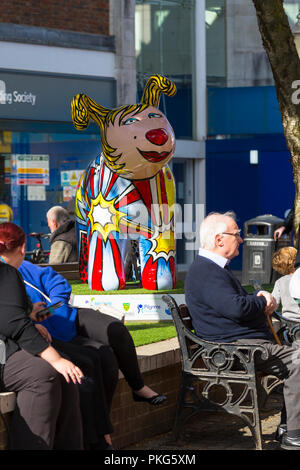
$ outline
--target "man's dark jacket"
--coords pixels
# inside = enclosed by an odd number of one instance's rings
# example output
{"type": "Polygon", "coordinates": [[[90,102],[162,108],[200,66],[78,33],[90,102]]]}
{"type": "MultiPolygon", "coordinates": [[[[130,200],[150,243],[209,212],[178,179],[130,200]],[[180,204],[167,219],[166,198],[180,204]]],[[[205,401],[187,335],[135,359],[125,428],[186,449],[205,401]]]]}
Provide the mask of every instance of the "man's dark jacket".
{"type": "Polygon", "coordinates": [[[294,216],[294,207],[288,212],[287,216],[284,221],[282,225],[285,227],[285,233],[287,233],[287,234],[291,232],[293,228],[294,216]]]}
{"type": "Polygon", "coordinates": [[[60,225],[50,236],[50,243],[51,247],[56,241],[62,241],[70,245],[71,249],[68,259],[64,262],[74,262],[78,260],[77,251],[77,242],[75,224],[74,220],[68,220],[60,225]]]}
{"type": "Polygon", "coordinates": [[[187,305],[191,315],[196,334],[200,337],[209,341],[224,342],[230,342],[247,338],[255,339],[257,338],[269,340],[273,339],[268,326],[264,312],[266,304],[266,299],[262,296],[247,293],[233,274],[228,270],[221,267],[212,261],[202,256],[197,255],[187,274],[185,285],[185,297],[187,305]]]}

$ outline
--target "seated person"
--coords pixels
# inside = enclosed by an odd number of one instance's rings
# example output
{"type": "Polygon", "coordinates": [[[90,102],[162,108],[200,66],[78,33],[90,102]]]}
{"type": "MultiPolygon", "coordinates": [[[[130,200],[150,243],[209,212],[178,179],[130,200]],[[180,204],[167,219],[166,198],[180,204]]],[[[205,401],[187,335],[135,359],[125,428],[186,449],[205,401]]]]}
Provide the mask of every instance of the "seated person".
{"type": "Polygon", "coordinates": [[[70,450],[83,449],[82,428],[77,384],[82,381],[83,373],[76,365],[61,356],[48,342],[44,335],[44,328],[39,324],[34,325],[29,315],[29,306],[23,281],[17,269],[25,258],[25,232],[15,224],[9,222],[0,224],[0,338],[5,342],[6,350],[6,362],[2,371],[1,383],[6,390],[16,392],[17,396],[16,407],[13,414],[11,429],[11,450],[49,450],[53,449],[70,450]]]}
{"type": "MultiPolygon", "coordinates": [[[[291,279],[289,285],[289,292],[291,296],[298,306],[300,303],[300,267],[297,268],[297,263],[294,264],[296,268],[294,272],[291,277],[291,279]]],[[[299,253],[298,251],[296,258],[296,262],[299,257],[299,253]]],[[[300,319],[296,320],[299,321],[299,320],[300,319]]]]}
{"type": "Polygon", "coordinates": [[[216,213],[209,214],[203,221],[200,228],[200,239],[201,247],[187,274],[185,286],[185,292],[186,302],[189,309],[196,334],[203,339],[210,341],[255,344],[262,344],[269,353],[268,359],[264,359],[260,356],[256,357],[256,369],[283,379],[283,391],[286,410],[286,420],[283,412],[280,429],[281,439],[281,447],[287,450],[300,449],[300,360],[294,360],[298,350],[288,346],[280,346],[274,341],[266,320],[266,315],[271,315],[277,306],[276,301],[269,292],[261,291],[249,294],[241,285],[228,266],[231,260],[239,255],[239,246],[243,241],[233,213],[228,212],[224,214],[216,213]]]}
{"type": "Polygon", "coordinates": [[[75,221],[71,219],[67,210],[60,206],[53,206],[47,213],[47,222],[51,233],[50,240],[50,247],[49,264],[56,264],[70,262],[75,262],[78,260],[77,249],[77,239],[75,227],[75,221]]]}
{"type": "MultiPolygon", "coordinates": [[[[166,396],[160,395],[144,384],[139,368],[134,343],[125,325],[119,320],[102,312],[87,308],[73,308],[69,303],[71,287],[65,279],[50,267],[41,267],[24,260],[19,270],[25,282],[27,293],[33,302],[39,302],[43,301],[47,304],[63,301],[64,305],[60,307],[50,316],[41,322],[48,331],[53,339],[65,343],[59,346],[72,358],[72,352],[71,348],[75,345],[92,349],[100,367],[104,385],[108,410],[110,410],[113,396],[118,380],[118,369],[120,369],[132,390],[133,400],[147,402],[152,405],[159,405],[166,401],[166,396]]],[[[111,429],[104,434],[111,434],[111,429]]],[[[75,356],[77,360],[80,365],[80,359],[75,356]]],[[[110,438],[106,437],[111,445],[110,438]]]]}
{"type": "MultiPolygon", "coordinates": [[[[294,222],[295,216],[295,206],[293,206],[293,208],[289,210],[285,219],[282,226],[278,227],[274,232],[274,239],[275,241],[281,237],[283,233],[287,235],[290,234],[293,229],[294,222]]],[[[300,236],[298,239],[298,245],[297,254],[294,265],[296,270],[300,265],[300,252],[299,248],[300,240],[300,236]]]]}
{"type": "Polygon", "coordinates": [[[277,304],[282,306],[282,316],[289,320],[300,321],[300,307],[290,294],[290,282],[295,271],[294,264],[296,259],[297,251],[293,246],[287,246],[289,247],[284,247],[273,253],[272,260],[272,268],[283,276],[275,282],[272,294],[276,300],[277,304]]]}

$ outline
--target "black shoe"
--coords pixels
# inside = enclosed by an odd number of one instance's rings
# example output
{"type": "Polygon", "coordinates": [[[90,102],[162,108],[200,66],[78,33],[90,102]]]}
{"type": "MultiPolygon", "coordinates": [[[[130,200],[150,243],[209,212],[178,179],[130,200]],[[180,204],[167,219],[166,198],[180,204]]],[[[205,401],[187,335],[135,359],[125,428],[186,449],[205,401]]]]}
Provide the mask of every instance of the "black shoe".
{"type": "Polygon", "coordinates": [[[132,396],[134,401],[139,402],[146,402],[152,405],[160,405],[164,403],[167,399],[168,398],[164,395],[160,395],[158,394],[153,396],[149,398],[143,397],[138,395],[134,392],[132,392],[132,396]]]}
{"type": "Polygon", "coordinates": [[[287,432],[287,425],[285,424],[280,424],[277,429],[275,435],[275,440],[279,442],[281,442],[283,434],[287,432]]]}
{"type": "Polygon", "coordinates": [[[285,432],[282,437],[281,446],[282,449],[289,450],[300,450],[300,437],[292,438],[290,436],[289,438],[285,432]]]}
{"type": "Polygon", "coordinates": [[[106,441],[104,437],[101,437],[99,441],[96,443],[90,444],[90,448],[89,450],[97,451],[104,450],[116,450],[115,448],[106,441]]]}

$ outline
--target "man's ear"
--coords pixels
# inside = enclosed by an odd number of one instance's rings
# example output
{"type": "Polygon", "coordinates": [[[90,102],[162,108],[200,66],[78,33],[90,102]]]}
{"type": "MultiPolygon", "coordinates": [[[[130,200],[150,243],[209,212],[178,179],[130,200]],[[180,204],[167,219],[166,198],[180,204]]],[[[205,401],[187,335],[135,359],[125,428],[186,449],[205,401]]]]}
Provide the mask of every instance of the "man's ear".
{"type": "Polygon", "coordinates": [[[57,221],[55,220],[52,221],[52,222],[55,229],[56,231],[58,229],[59,225],[57,221]]]}
{"type": "Polygon", "coordinates": [[[221,234],[217,234],[215,237],[215,246],[219,247],[222,246],[223,246],[223,236],[221,234]]]}

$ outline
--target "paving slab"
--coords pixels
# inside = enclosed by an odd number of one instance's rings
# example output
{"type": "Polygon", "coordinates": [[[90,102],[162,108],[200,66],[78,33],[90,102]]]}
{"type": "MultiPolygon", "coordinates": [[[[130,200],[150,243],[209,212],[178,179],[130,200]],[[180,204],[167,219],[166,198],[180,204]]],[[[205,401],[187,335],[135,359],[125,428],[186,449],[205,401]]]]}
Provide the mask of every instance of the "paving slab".
{"type": "MultiPolygon", "coordinates": [[[[195,450],[199,451],[204,450],[248,450],[254,450],[254,443],[249,428],[245,426],[242,420],[235,416],[223,413],[218,413],[204,412],[191,422],[186,424],[181,434],[180,439],[176,442],[173,437],[171,432],[159,435],[128,447],[123,450],[162,450],[160,451],[171,450],[183,451],[186,450],[195,450]]],[[[266,407],[261,413],[263,450],[279,450],[279,445],[275,438],[275,433],[280,420],[280,412],[282,405],[282,395],[277,392],[273,392],[267,400],[266,407]]]]}

